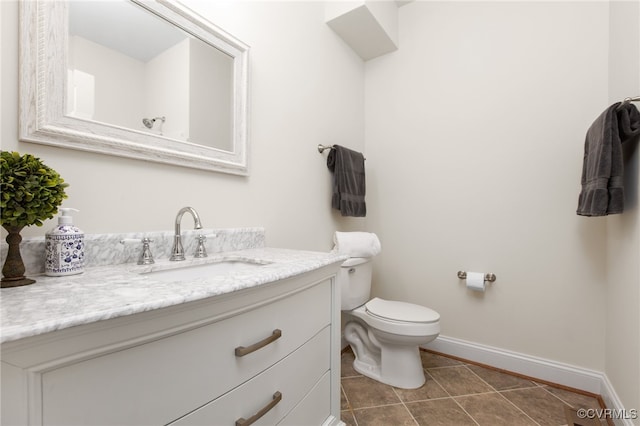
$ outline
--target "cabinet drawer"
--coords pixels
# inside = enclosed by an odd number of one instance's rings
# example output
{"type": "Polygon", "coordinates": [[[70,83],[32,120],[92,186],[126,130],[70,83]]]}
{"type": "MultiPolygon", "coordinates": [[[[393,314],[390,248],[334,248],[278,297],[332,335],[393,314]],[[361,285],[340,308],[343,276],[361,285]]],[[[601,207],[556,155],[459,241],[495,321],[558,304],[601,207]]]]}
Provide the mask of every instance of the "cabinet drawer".
{"type": "MultiPolygon", "coordinates": [[[[216,400],[171,424],[172,426],[235,425],[238,419],[249,419],[271,403],[276,404],[253,424],[275,425],[298,403],[302,396],[306,395],[323,375],[329,371],[330,365],[330,327],[326,327],[309,342],[266,371],[216,400]],[[276,403],[274,397],[278,391],[282,398],[276,403]]],[[[325,391],[322,397],[327,400],[325,406],[329,405],[329,392],[325,391]]],[[[329,416],[328,408],[324,418],[329,416]]]]}
{"type": "Polygon", "coordinates": [[[119,425],[166,424],[203,405],[263,371],[302,345],[331,322],[331,282],[327,280],[299,293],[224,320],[128,349],[94,358],[44,373],[42,377],[42,415],[44,425],[119,425]],[[235,349],[240,346],[247,347],[272,335],[275,328],[282,331],[281,337],[250,354],[241,357],[235,356],[235,349]]]}
{"type": "Polygon", "coordinates": [[[330,401],[331,390],[330,389],[330,372],[326,372],[310,391],[278,425],[281,426],[316,426],[324,424],[327,419],[331,414],[330,401]]]}

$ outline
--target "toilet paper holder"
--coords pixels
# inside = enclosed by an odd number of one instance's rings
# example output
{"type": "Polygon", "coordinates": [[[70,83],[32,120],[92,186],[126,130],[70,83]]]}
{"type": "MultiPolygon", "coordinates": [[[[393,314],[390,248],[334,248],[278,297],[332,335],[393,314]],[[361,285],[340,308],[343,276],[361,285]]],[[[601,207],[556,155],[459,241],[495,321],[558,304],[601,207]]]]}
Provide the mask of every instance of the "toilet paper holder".
{"type": "MultiPolygon", "coordinates": [[[[489,282],[493,282],[496,281],[496,275],[492,273],[486,273],[484,276],[484,280],[489,282]]],[[[458,270],[457,275],[459,279],[466,279],[467,275],[466,271],[459,271],[458,270]]]]}

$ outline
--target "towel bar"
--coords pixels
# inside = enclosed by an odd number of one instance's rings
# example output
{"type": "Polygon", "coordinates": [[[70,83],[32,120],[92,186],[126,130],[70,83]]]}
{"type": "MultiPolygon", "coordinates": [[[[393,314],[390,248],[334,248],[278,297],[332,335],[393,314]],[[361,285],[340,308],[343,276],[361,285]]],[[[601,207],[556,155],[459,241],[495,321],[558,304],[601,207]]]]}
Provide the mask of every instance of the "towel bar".
{"type": "MultiPolygon", "coordinates": [[[[332,145],[327,146],[320,144],[318,144],[317,148],[319,153],[323,153],[323,152],[328,149],[332,149],[335,147],[332,145]]],[[[366,156],[365,159],[366,161],[366,156]]]]}
{"type": "Polygon", "coordinates": [[[625,107],[633,102],[640,102],[640,96],[635,96],[637,97],[630,97],[624,98],[624,100],[623,101],[619,103],[619,106],[615,109],[618,110],[622,108],[625,107]]]}
{"type": "MultiPolygon", "coordinates": [[[[496,281],[496,275],[492,273],[486,273],[484,277],[484,281],[492,282],[496,281]]],[[[466,279],[467,275],[466,271],[459,271],[458,270],[457,275],[459,279],[466,279]]]]}
{"type": "Polygon", "coordinates": [[[327,146],[321,145],[323,144],[318,144],[318,146],[317,148],[319,153],[323,153],[325,150],[329,149],[333,149],[333,145],[327,146]]]}

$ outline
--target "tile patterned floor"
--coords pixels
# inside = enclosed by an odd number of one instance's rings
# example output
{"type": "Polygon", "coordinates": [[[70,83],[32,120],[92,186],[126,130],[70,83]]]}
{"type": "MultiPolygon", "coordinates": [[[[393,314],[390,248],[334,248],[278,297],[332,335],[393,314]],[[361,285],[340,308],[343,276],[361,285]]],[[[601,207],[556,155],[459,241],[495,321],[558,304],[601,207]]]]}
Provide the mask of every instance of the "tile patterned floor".
{"type": "MultiPolygon", "coordinates": [[[[418,425],[453,426],[502,426],[553,426],[566,425],[565,406],[576,408],[602,408],[596,398],[535,382],[491,369],[453,359],[429,352],[420,351],[427,381],[421,388],[413,390],[400,389],[380,383],[359,374],[352,367],[354,356],[349,348],[342,353],[342,380],[341,419],[349,426],[414,426],[418,425]]],[[[602,425],[608,424],[603,420],[602,425]]]]}

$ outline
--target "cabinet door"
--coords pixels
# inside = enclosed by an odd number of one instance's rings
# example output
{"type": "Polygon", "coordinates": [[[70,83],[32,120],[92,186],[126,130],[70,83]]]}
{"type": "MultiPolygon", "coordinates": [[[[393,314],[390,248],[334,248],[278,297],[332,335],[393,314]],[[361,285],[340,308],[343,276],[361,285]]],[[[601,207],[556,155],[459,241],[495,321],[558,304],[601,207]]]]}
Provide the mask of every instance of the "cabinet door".
{"type": "MultiPolygon", "coordinates": [[[[327,327],[306,344],[266,371],[221,397],[172,424],[172,426],[233,425],[238,421],[249,420],[255,416],[255,425],[276,425],[306,395],[323,376],[328,376],[330,365],[330,327],[327,327]]],[[[330,393],[328,388],[316,398],[320,406],[310,414],[318,418],[317,410],[322,410],[323,420],[330,416],[330,393]]],[[[298,418],[303,422],[298,425],[322,423],[310,423],[309,414],[299,413],[298,418]]]]}
{"type": "Polygon", "coordinates": [[[42,376],[42,415],[44,425],[116,425],[120,426],[131,425],[166,424],[205,404],[263,371],[302,345],[331,322],[331,284],[328,280],[299,293],[224,320],[138,346],[94,358],[46,372],[42,376]],[[248,347],[273,335],[274,330],[281,330],[281,337],[261,348],[244,356],[236,356],[235,348],[248,347]]]}

